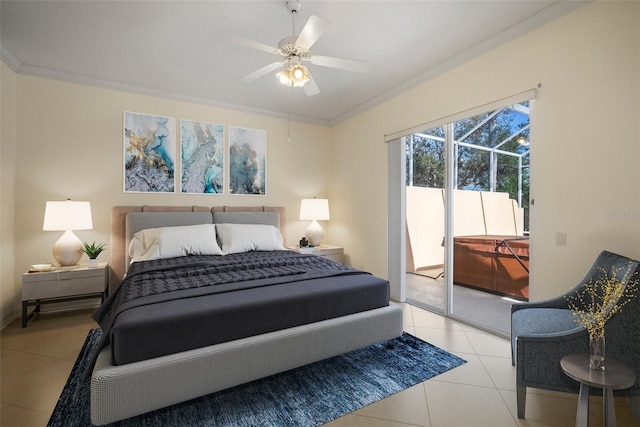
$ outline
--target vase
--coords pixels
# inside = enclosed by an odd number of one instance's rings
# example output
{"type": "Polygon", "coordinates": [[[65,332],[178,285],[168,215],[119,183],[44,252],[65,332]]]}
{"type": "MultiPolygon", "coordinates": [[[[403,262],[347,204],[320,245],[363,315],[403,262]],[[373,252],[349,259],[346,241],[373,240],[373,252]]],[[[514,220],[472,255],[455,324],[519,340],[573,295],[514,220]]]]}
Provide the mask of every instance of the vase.
{"type": "Polygon", "coordinates": [[[96,259],[89,259],[88,262],[88,268],[97,268],[98,266],[98,260],[96,259]]]}
{"type": "Polygon", "coordinates": [[[594,370],[604,370],[605,368],[604,364],[605,358],[605,335],[598,335],[590,336],[589,340],[590,348],[590,368],[594,370]]]}

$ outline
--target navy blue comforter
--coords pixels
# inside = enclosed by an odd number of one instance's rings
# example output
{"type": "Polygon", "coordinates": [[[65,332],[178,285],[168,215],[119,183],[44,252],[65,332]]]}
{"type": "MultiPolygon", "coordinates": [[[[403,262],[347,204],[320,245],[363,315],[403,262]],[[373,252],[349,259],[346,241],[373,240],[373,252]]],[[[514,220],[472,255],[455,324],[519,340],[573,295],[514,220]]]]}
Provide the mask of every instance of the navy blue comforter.
{"type": "Polygon", "coordinates": [[[133,263],[125,280],[93,316],[105,333],[97,351],[112,343],[113,364],[124,364],[318,321],[389,305],[389,283],[370,274],[317,256],[286,251],[237,253],[223,256],[193,256],[133,263]]]}

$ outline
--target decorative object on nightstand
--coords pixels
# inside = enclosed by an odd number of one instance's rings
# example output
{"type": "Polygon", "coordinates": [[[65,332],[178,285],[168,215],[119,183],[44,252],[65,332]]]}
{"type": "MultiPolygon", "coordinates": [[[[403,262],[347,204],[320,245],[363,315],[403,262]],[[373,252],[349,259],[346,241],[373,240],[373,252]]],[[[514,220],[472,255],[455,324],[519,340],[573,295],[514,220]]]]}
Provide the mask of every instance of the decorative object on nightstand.
{"type": "Polygon", "coordinates": [[[95,268],[98,266],[98,262],[97,258],[100,253],[106,249],[106,244],[102,243],[97,245],[95,241],[91,244],[86,243],[88,242],[83,242],[83,252],[89,257],[89,261],[88,268],[95,268]]]}
{"type": "Polygon", "coordinates": [[[54,270],[55,270],[55,265],[50,263],[46,263],[48,264],[35,264],[31,265],[28,272],[30,273],[43,272],[50,272],[54,270]]]}
{"type": "Polygon", "coordinates": [[[312,221],[305,232],[305,236],[308,241],[310,246],[315,246],[320,245],[324,236],[324,231],[317,221],[320,220],[330,220],[328,199],[320,199],[314,198],[312,199],[302,199],[300,210],[300,220],[310,220],[312,221]]]}
{"type": "Polygon", "coordinates": [[[77,264],[81,257],[83,252],[83,245],[79,238],[73,233],[73,230],[87,230],[92,229],[92,222],[91,211],[89,202],[79,202],[69,200],[65,201],[47,201],[46,204],[44,217],[43,230],[48,231],[64,231],[64,233],[53,246],[53,254],[56,261],[62,266],[71,266],[77,264]]]}

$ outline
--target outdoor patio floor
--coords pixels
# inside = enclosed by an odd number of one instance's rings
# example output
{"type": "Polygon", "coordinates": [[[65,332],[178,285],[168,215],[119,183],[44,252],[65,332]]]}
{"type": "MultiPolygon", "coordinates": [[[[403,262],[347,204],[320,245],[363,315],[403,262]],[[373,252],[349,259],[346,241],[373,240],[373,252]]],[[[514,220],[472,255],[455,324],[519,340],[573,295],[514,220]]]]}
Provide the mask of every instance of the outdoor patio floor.
{"type": "MultiPolygon", "coordinates": [[[[497,295],[454,284],[453,289],[453,316],[457,319],[505,337],[510,337],[510,327],[511,305],[519,303],[517,301],[497,295]]],[[[406,292],[407,302],[414,305],[441,313],[444,309],[444,280],[442,276],[435,278],[438,272],[426,272],[429,276],[416,273],[406,273],[406,292]]]]}

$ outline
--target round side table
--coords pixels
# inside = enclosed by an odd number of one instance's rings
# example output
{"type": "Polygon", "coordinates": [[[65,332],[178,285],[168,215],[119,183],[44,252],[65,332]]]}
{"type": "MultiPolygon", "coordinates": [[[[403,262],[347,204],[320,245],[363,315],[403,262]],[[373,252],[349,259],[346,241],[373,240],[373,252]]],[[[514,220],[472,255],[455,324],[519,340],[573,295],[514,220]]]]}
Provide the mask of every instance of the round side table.
{"type": "Polygon", "coordinates": [[[571,354],[562,358],[560,362],[562,369],[566,375],[580,383],[580,387],[576,423],[576,427],[587,427],[589,414],[589,395],[590,387],[603,388],[603,404],[604,426],[615,427],[616,422],[613,390],[617,390],[629,388],[635,383],[636,375],[631,369],[624,364],[613,359],[606,358],[604,362],[605,369],[601,371],[591,369],[589,365],[589,354],[571,354]]]}

